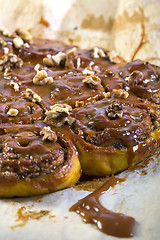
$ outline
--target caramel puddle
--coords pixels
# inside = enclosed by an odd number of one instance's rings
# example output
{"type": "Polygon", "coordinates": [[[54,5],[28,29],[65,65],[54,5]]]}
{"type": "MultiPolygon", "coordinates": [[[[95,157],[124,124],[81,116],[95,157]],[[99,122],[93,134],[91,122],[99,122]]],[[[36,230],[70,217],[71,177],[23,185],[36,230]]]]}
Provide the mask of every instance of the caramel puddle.
{"type": "Polygon", "coordinates": [[[73,211],[80,215],[85,223],[90,223],[95,224],[100,231],[109,235],[119,237],[127,237],[125,238],[133,237],[133,228],[135,223],[135,219],[133,217],[127,216],[121,213],[115,213],[103,207],[100,202],[99,199],[101,195],[112,187],[116,184],[124,181],[125,179],[116,178],[113,176],[98,189],[84,198],[80,200],[70,208],[70,211],[73,211]]]}

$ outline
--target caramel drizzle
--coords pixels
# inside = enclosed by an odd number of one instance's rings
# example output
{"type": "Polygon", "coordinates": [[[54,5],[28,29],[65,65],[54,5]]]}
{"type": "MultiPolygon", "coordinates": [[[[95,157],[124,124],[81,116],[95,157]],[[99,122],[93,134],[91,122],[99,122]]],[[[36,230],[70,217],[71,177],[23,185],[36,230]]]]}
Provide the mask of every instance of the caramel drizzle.
{"type": "Polygon", "coordinates": [[[144,17],[144,13],[143,9],[140,9],[142,17],[141,28],[142,32],[141,30],[141,36],[140,41],[132,56],[130,61],[133,61],[135,57],[143,45],[147,43],[148,42],[150,41],[144,39],[145,37],[145,30],[144,17]]]}
{"type": "Polygon", "coordinates": [[[135,219],[132,217],[130,217],[120,213],[115,213],[107,209],[102,206],[99,200],[100,196],[102,195],[108,190],[118,183],[122,182],[126,179],[120,179],[113,176],[111,178],[98,189],[84,198],[80,200],[70,208],[70,211],[74,211],[82,217],[84,222],[87,223],[95,224],[100,231],[109,235],[119,237],[133,237],[133,228],[135,223],[135,219]]]}

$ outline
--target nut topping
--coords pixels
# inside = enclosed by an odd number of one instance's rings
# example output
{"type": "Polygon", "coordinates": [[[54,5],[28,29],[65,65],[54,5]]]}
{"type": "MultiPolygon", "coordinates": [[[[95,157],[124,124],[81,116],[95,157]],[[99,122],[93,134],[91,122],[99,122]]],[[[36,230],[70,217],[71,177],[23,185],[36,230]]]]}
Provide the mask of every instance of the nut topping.
{"type": "Polygon", "coordinates": [[[83,75],[94,75],[94,71],[92,71],[90,66],[89,66],[85,68],[82,72],[83,75]]]}
{"type": "Polygon", "coordinates": [[[64,63],[66,59],[66,54],[61,52],[59,52],[59,53],[53,56],[52,57],[53,62],[53,66],[57,66],[64,65],[64,63]]]}
{"type": "Polygon", "coordinates": [[[45,141],[43,140],[47,140],[55,142],[57,141],[57,136],[55,132],[50,129],[52,128],[48,127],[42,127],[44,128],[40,131],[40,135],[44,135],[43,136],[42,140],[45,141]]]}
{"type": "Polygon", "coordinates": [[[54,63],[51,57],[50,58],[48,57],[44,58],[43,59],[43,64],[48,67],[53,67],[54,65],[54,63]]]}
{"type": "Polygon", "coordinates": [[[0,27],[0,32],[1,32],[3,36],[10,37],[11,35],[8,29],[6,28],[0,27]]]}
{"type": "Polygon", "coordinates": [[[4,70],[8,69],[8,70],[12,68],[18,68],[22,67],[23,63],[23,61],[18,57],[17,56],[17,55],[11,53],[9,54],[6,53],[3,57],[4,58],[0,59],[0,71],[4,71],[4,70]]]}
{"type": "Polygon", "coordinates": [[[118,53],[113,50],[108,52],[108,56],[110,61],[117,64],[122,62],[122,58],[118,55],[118,53]]]}
{"type": "Polygon", "coordinates": [[[78,107],[84,106],[84,101],[76,101],[75,104],[76,109],[78,107]]]}
{"type": "Polygon", "coordinates": [[[129,93],[126,91],[122,89],[113,89],[113,93],[115,96],[116,97],[117,97],[125,99],[129,96],[129,93]]]}
{"type": "Polygon", "coordinates": [[[65,67],[69,67],[67,68],[72,69],[75,67],[74,64],[74,60],[77,56],[77,48],[76,47],[72,47],[74,48],[70,49],[66,55],[65,67]]]}
{"type": "Polygon", "coordinates": [[[94,48],[93,49],[93,58],[99,58],[102,57],[100,58],[106,57],[106,56],[104,52],[101,48],[96,47],[94,48]]]}
{"type": "Polygon", "coordinates": [[[97,89],[101,87],[101,80],[98,76],[92,75],[90,76],[86,76],[86,78],[82,80],[84,84],[86,84],[91,88],[97,89]]]}
{"type": "Polygon", "coordinates": [[[111,97],[111,93],[110,92],[106,92],[105,94],[104,92],[104,98],[110,98],[111,97]]]}
{"type": "Polygon", "coordinates": [[[41,102],[42,100],[42,98],[37,94],[33,91],[31,89],[27,88],[26,91],[26,93],[24,95],[25,97],[33,102],[41,102]]]}
{"type": "Polygon", "coordinates": [[[42,85],[49,84],[53,83],[53,78],[52,77],[48,77],[48,75],[46,71],[44,70],[39,70],[41,71],[38,70],[34,78],[33,79],[33,83],[37,85],[42,85]]]}
{"type": "Polygon", "coordinates": [[[56,127],[59,127],[63,125],[67,122],[70,126],[73,122],[74,120],[70,115],[71,110],[72,112],[72,107],[70,105],[66,104],[55,104],[51,106],[49,111],[45,111],[47,112],[45,113],[47,117],[45,118],[45,122],[48,124],[52,125],[56,127]]]}
{"type": "Polygon", "coordinates": [[[12,116],[13,117],[18,115],[19,111],[16,109],[12,108],[11,107],[7,113],[7,115],[12,116]]]}
{"type": "Polygon", "coordinates": [[[14,47],[18,49],[23,47],[24,43],[24,42],[21,38],[17,36],[18,37],[16,37],[13,39],[13,43],[14,47]]]}
{"type": "Polygon", "coordinates": [[[63,114],[63,116],[68,116],[72,110],[72,107],[70,105],[66,104],[55,104],[51,106],[50,109],[52,110],[47,111],[46,114],[48,117],[56,118],[60,115],[63,114]]]}
{"type": "Polygon", "coordinates": [[[132,72],[128,78],[128,83],[133,86],[136,86],[141,84],[143,80],[143,73],[139,71],[136,70],[132,72]]]}
{"type": "Polygon", "coordinates": [[[1,38],[0,39],[0,45],[5,46],[8,44],[1,38]]]}
{"type": "Polygon", "coordinates": [[[19,84],[15,82],[12,80],[11,79],[10,86],[14,88],[15,92],[19,91],[19,84]]]}
{"type": "Polygon", "coordinates": [[[123,113],[122,106],[118,100],[117,101],[113,100],[110,105],[109,104],[106,108],[106,114],[110,119],[121,118],[122,118],[123,113]]]}
{"type": "Polygon", "coordinates": [[[19,27],[17,30],[16,28],[16,33],[22,40],[26,42],[30,42],[32,40],[32,36],[31,35],[28,31],[20,29],[19,27]]]}

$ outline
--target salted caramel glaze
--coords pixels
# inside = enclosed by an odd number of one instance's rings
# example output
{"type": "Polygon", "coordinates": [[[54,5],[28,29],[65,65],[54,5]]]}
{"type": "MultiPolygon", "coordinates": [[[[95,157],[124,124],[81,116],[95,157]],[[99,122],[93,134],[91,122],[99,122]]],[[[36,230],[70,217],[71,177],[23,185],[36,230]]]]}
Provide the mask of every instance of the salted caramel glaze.
{"type": "MultiPolygon", "coordinates": [[[[29,196],[46,193],[65,188],[76,183],[82,174],[93,176],[104,176],[114,174],[124,170],[147,158],[155,152],[159,145],[160,139],[160,67],[138,60],[127,63],[114,52],[104,50],[98,47],[87,50],[81,50],[74,46],[67,46],[59,42],[49,40],[33,39],[28,32],[18,29],[13,34],[1,28],[0,33],[0,197],[29,196]]],[[[132,237],[133,231],[134,219],[117,213],[113,213],[102,206],[99,201],[100,195],[121,180],[112,177],[104,186],[72,207],[71,210],[84,215],[85,222],[95,223],[102,232],[119,237],[132,237]]]]}

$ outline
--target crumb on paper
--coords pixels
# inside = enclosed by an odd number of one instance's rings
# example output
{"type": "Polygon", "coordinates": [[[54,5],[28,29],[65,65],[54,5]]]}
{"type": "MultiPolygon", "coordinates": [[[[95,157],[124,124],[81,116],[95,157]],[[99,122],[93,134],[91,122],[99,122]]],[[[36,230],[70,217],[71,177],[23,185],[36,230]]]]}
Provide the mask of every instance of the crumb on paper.
{"type": "Polygon", "coordinates": [[[34,210],[30,210],[26,208],[28,207],[23,206],[21,207],[17,210],[16,218],[17,217],[15,221],[16,222],[18,222],[18,224],[16,224],[10,227],[13,230],[18,227],[22,227],[26,225],[30,219],[34,220],[38,220],[44,217],[45,216],[49,215],[49,219],[51,215],[50,214],[51,211],[49,210],[38,210],[40,211],[34,210]]]}
{"type": "Polygon", "coordinates": [[[45,17],[41,16],[39,22],[41,24],[46,27],[49,27],[50,25],[48,21],[43,18],[45,17]]]}

